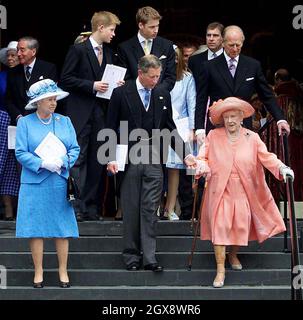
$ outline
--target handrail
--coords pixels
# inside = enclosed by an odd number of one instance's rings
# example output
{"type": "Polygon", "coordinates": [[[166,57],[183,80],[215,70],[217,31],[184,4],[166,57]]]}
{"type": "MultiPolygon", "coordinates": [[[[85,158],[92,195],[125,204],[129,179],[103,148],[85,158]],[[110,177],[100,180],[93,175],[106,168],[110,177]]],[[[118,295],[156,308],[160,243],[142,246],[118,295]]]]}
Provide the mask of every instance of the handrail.
{"type": "MultiPolygon", "coordinates": [[[[291,241],[291,246],[290,250],[291,256],[291,300],[302,300],[302,290],[301,286],[295,286],[295,278],[296,276],[294,268],[301,268],[300,262],[299,247],[297,232],[297,223],[295,211],[294,200],[293,180],[291,176],[287,175],[286,184],[286,197],[284,196],[284,220],[287,229],[287,207],[289,212],[289,225],[291,241]]],[[[282,133],[281,137],[281,141],[282,155],[284,163],[288,166],[290,166],[287,135],[282,133]]],[[[273,118],[265,123],[258,131],[258,134],[260,134],[269,128],[269,125],[273,122],[273,118]]],[[[287,251],[287,230],[284,233],[284,251],[287,251]]]]}
{"type": "MultiPolygon", "coordinates": [[[[288,229],[287,210],[287,200],[286,196],[287,192],[286,190],[286,186],[285,184],[284,191],[284,195],[280,189],[280,191],[283,198],[283,206],[284,204],[283,211],[283,219],[286,227],[286,231],[283,234],[283,250],[284,252],[288,252],[288,229]]],[[[266,121],[264,125],[256,132],[260,135],[262,135],[260,134],[267,130],[269,130],[269,127],[274,120],[275,119],[271,118],[270,119],[266,121]]],[[[269,146],[269,142],[270,136],[271,135],[267,134],[266,145],[269,146]]],[[[274,182],[278,188],[280,183],[276,180],[274,180],[274,182]]],[[[266,180],[268,180],[268,176],[266,173],[266,180]]]]}
{"type": "MultiPolygon", "coordinates": [[[[293,179],[291,176],[287,175],[286,186],[287,196],[289,215],[289,220],[291,243],[291,296],[292,300],[302,300],[302,290],[301,286],[295,287],[294,283],[295,275],[294,268],[297,268],[302,265],[300,263],[299,246],[297,232],[297,222],[295,212],[294,200],[293,179]]],[[[282,154],[284,159],[284,162],[288,167],[290,163],[289,161],[288,142],[286,133],[281,135],[282,150],[282,154]]]]}

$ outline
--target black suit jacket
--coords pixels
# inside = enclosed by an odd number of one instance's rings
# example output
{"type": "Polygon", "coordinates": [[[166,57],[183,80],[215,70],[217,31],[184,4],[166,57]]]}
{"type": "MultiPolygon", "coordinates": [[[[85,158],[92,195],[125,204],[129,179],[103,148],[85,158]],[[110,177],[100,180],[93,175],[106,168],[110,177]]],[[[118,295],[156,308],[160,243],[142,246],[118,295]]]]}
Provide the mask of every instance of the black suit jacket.
{"type": "Polygon", "coordinates": [[[116,64],[115,56],[111,49],[105,44],[103,44],[103,62],[100,68],[98,60],[93,47],[89,39],[82,43],[73,45],[72,45],[67,54],[62,70],[59,84],[62,88],[70,93],[65,102],[65,112],[71,119],[77,133],[78,135],[87,122],[95,105],[100,105],[105,111],[109,100],[97,98],[96,93],[93,89],[94,82],[102,79],[104,69],[106,64],[116,64]]]}
{"type": "MultiPolygon", "coordinates": [[[[133,130],[142,128],[142,112],[145,112],[142,102],[138,93],[135,80],[128,82],[123,86],[114,89],[109,105],[107,117],[107,123],[106,127],[115,131],[117,135],[119,135],[118,130],[120,125],[120,121],[128,121],[128,137],[130,132],[133,130]]],[[[170,95],[167,90],[157,87],[152,90],[150,103],[153,104],[154,110],[154,118],[153,129],[162,129],[166,128],[170,131],[177,129],[172,118],[172,109],[170,95]]],[[[177,134],[174,141],[172,141],[172,148],[178,152],[178,148],[175,148],[175,145],[182,145],[183,149],[183,153],[178,155],[182,159],[190,153],[189,147],[184,143],[181,137],[177,134]]],[[[129,152],[133,145],[141,140],[136,141],[128,141],[128,150],[129,152]]],[[[114,143],[110,145],[113,151],[115,149],[116,145],[114,143]]]]}
{"type": "MultiPolygon", "coordinates": [[[[176,79],[175,52],[173,48],[173,43],[168,40],[158,36],[153,41],[151,53],[161,59],[162,65],[162,70],[160,78],[158,83],[158,87],[161,87],[169,91],[173,89],[176,79]]],[[[135,36],[119,45],[117,51],[119,60],[119,64],[127,69],[125,80],[136,79],[138,74],[138,62],[141,57],[145,55],[145,54],[136,34],[135,36]]]]}
{"type": "Polygon", "coordinates": [[[197,88],[197,81],[199,80],[199,76],[201,73],[202,72],[203,64],[208,61],[208,50],[207,50],[203,52],[192,56],[190,56],[188,63],[188,67],[192,73],[195,80],[196,86],[197,88]]]}
{"type": "Polygon", "coordinates": [[[281,109],[278,105],[274,96],[273,92],[270,88],[263,74],[260,63],[256,60],[250,57],[240,54],[234,79],[231,75],[224,54],[221,54],[220,56],[203,64],[202,71],[199,77],[199,82],[200,86],[196,91],[200,90],[199,95],[197,93],[197,101],[195,115],[195,128],[198,129],[204,128],[204,120],[205,120],[208,97],[210,97],[210,105],[215,101],[232,96],[237,97],[249,102],[253,94],[257,93],[260,99],[276,121],[283,119],[285,118],[281,109]]]}
{"type": "Polygon", "coordinates": [[[57,82],[57,69],[55,65],[51,63],[38,59],[37,58],[31,73],[31,77],[29,81],[26,80],[24,70],[24,66],[20,64],[15,67],[8,70],[7,82],[6,101],[6,107],[9,114],[14,124],[18,115],[23,115],[27,114],[26,110],[24,109],[29,99],[26,92],[32,84],[40,80],[45,79],[51,79],[57,82]]]}

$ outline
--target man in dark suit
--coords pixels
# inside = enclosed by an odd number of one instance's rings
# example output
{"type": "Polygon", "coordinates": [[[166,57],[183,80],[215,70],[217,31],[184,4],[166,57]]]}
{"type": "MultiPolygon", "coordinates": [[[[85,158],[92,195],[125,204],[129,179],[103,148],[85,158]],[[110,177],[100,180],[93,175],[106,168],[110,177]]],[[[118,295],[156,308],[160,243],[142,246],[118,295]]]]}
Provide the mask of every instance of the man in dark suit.
{"type": "Polygon", "coordinates": [[[162,17],[160,15],[154,8],[147,6],[148,7],[139,8],[136,15],[136,20],[139,30],[137,35],[119,45],[117,51],[121,66],[127,68],[126,80],[137,78],[138,64],[139,59],[146,54],[152,54],[156,56],[161,60],[162,66],[162,72],[160,77],[158,86],[164,88],[169,91],[173,89],[176,80],[175,53],[172,42],[159,36],[158,37],[159,23],[162,17]]]}
{"type": "Polygon", "coordinates": [[[18,40],[17,51],[18,57],[20,64],[15,67],[8,70],[7,82],[6,103],[7,110],[11,118],[12,123],[15,124],[20,117],[26,115],[28,112],[24,109],[28,101],[28,97],[26,92],[32,84],[40,80],[48,78],[57,81],[57,69],[54,64],[35,58],[38,52],[39,46],[37,39],[30,37],[23,37],[18,40]]]}
{"type": "Polygon", "coordinates": [[[223,38],[222,34],[223,34],[224,27],[221,23],[217,22],[212,22],[207,26],[206,31],[206,42],[207,50],[203,52],[197,54],[193,53],[193,54],[189,59],[188,65],[194,77],[196,85],[197,91],[199,91],[199,76],[202,71],[202,67],[205,62],[214,58],[222,54],[223,50],[222,43],[223,45],[223,38]]]}
{"type": "MultiPolygon", "coordinates": [[[[277,122],[279,133],[283,130],[289,133],[289,125],[285,119],[282,111],[278,105],[272,91],[269,86],[265,78],[261,68],[261,64],[256,60],[240,53],[245,38],[242,29],[237,26],[229,26],[225,28],[223,35],[223,41],[224,53],[215,59],[205,63],[199,79],[201,85],[199,89],[199,101],[197,101],[195,116],[195,129],[205,129],[204,123],[206,115],[208,96],[210,100],[210,106],[215,101],[232,96],[238,97],[249,102],[254,93],[256,92],[268,111],[274,118],[277,122]]],[[[245,127],[252,128],[252,119],[248,118],[244,120],[245,127]]],[[[208,131],[211,127],[209,121],[205,130],[208,131]]],[[[203,135],[203,132],[198,134],[203,135]]]]}
{"type": "MultiPolygon", "coordinates": [[[[161,148],[164,152],[165,146],[160,147],[155,129],[161,130],[167,127],[168,133],[176,128],[172,118],[172,110],[169,92],[162,88],[156,86],[161,74],[161,62],[155,55],[146,55],[139,60],[138,69],[138,79],[127,82],[125,86],[120,87],[114,90],[109,106],[107,118],[107,127],[113,130],[118,134],[118,130],[122,128],[121,121],[128,122],[128,132],[119,134],[127,138],[136,133],[138,138],[134,141],[130,138],[128,142],[128,164],[121,182],[121,205],[124,216],[123,221],[123,242],[124,246],[123,257],[127,270],[139,270],[141,262],[141,249],[143,253],[143,261],[144,269],[156,272],[162,271],[163,267],[159,265],[155,257],[156,245],[155,223],[157,219],[156,212],[160,202],[162,188],[163,176],[161,161],[161,148]]],[[[194,157],[190,155],[181,138],[175,131],[175,138],[172,147],[178,152],[181,159],[186,155],[184,162],[188,165],[195,165],[194,157]]],[[[115,158],[115,152],[113,152],[113,159],[108,164],[107,169],[114,174],[119,170],[115,158]]],[[[116,144],[114,140],[110,146],[114,151],[116,144]]]]}
{"type": "Polygon", "coordinates": [[[70,93],[65,106],[65,114],[70,117],[75,128],[79,145],[81,149],[79,157],[75,165],[71,171],[79,187],[81,201],[75,202],[75,209],[78,221],[87,220],[96,220],[100,218],[101,204],[101,187],[102,167],[97,158],[97,152],[99,145],[97,138],[98,132],[105,127],[106,114],[108,105],[108,100],[96,96],[97,92],[105,93],[109,88],[109,84],[101,81],[107,63],[108,64],[115,64],[115,57],[113,51],[105,44],[110,43],[115,34],[115,27],[121,23],[117,16],[110,12],[105,11],[101,11],[94,14],[91,21],[92,25],[92,34],[86,41],[71,46],[67,54],[62,70],[60,83],[62,88],[70,93]]]}

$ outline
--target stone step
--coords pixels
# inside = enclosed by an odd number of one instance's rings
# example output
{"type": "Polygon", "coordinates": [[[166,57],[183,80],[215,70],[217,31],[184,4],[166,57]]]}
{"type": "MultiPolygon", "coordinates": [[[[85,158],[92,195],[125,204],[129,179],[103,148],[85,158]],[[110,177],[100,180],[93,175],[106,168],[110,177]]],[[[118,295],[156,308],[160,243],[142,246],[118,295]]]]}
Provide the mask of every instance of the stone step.
{"type": "MultiPolygon", "coordinates": [[[[69,268],[74,269],[123,269],[124,267],[121,253],[115,252],[70,252],[69,257],[69,268]]],[[[239,254],[239,258],[244,268],[261,269],[283,269],[290,268],[290,260],[291,258],[289,253],[269,252],[244,252],[239,254]]],[[[9,269],[31,269],[33,268],[31,253],[2,252],[0,256],[0,265],[2,265],[9,269]]],[[[187,269],[188,264],[189,252],[158,252],[156,255],[159,262],[162,265],[166,268],[183,269],[187,269]]],[[[195,252],[193,260],[193,268],[208,269],[212,269],[215,264],[214,254],[211,252],[195,252]]],[[[44,268],[57,268],[57,258],[55,253],[51,252],[44,253],[44,268]]],[[[300,254],[301,261],[303,261],[303,254],[300,254]]]]}
{"type": "Polygon", "coordinates": [[[64,289],[56,287],[45,287],[42,289],[35,289],[31,287],[9,287],[5,290],[0,290],[0,300],[92,300],[156,300],[161,301],[160,304],[165,304],[162,300],[184,300],[188,301],[197,300],[284,300],[290,300],[291,296],[290,286],[286,285],[276,286],[231,286],[227,285],[219,289],[208,286],[158,286],[154,287],[142,286],[132,286],[134,287],[120,286],[115,287],[109,286],[88,286],[84,287],[80,286],[73,286],[68,289],[64,289]]]}
{"type": "MultiPolygon", "coordinates": [[[[70,239],[70,252],[76,251],[81,252],[121,252],[123,247],[123,240],[121,236],[108,236],[90,237],[84,236],[77,239],[70,239]]],[[[158,236],[157,241],[157,250],[161,252],[167,252],[188,251],[192,249],[193,236],[158,236]]],[[[249,246],[240,248],[240,251],[266,251],[281,252],[284,248],[284,237],[274,237],[269,239],[261,244],[259,244],[255,241],[249,243],[249,246]]],[[[0,236],[0,252],[10,251],[11,252],[29,252],[29,243],[28,239],[15,238],[14,236],[0,236]]],[[[200,241],[199,238],[196,244],[196,252],[205,251],[213,251],[213,245],[208,241],[200,241]]],[[[44,251],[55,251],[54,241],[51,238],[44,241],[44,251]]],[[[288,239],[288,250],[290,247],[290,239],[288,239]]]]}
{"type": "MultiPolygon", "coordinates": [[[[122,235],[123,229],[123,222],[121,221],[106,220],[103,221],[82,222],[78,224],[79,228],[80,235],[85,236],[117,236],[122,235]]],[[[193,228],[190,221],[164,221],[158,220],[158,223],[156,225],[157,235],[162,235],[166,236],[175,235],[190,235],[194,234],[195,227],[193,228]]],[[[15,235],[15,222],[0,221],[0,235],[15,235]]],[[[299,220],[297,224],[299,230],[303,228],[303,221],[299,220]]]]}
{"type": "MultiPolygon", "coordinates": [[[[202,269],[187,271],[189,270],[166,269],[161,273],[155,273],[148,271],[142,270],[131,272],[126,270],[116,269],[118,270],[105,269],[101,270],[93,269],[81,270],[83,269],[69,269],[69,277],[73,286],[128,286],[157,286],[162,285],[171,286],[192,286],[196,285],[211,286],[216,273],[216,270],[206,270],[202,269]]],[[[270,285],[290,285],[290,269],[247,269],[240,271],[235,271],[227,268],[225,284],[230,285],[263,286],[270,285]]],[[[32,269],[23,270],[19,269],[7,269],[7,287],[18,286],[31,286],[33,280],[34,270],[32,269]]],[[[44,269],[44,281],[46,286],[58,286],[58,269],[44,269]]]]}

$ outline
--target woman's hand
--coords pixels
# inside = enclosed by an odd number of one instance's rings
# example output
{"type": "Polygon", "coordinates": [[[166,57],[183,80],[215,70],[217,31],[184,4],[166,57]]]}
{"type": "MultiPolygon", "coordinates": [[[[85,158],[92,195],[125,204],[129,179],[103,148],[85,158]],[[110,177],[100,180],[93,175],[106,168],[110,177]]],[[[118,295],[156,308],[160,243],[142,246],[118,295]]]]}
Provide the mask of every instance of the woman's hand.
{"type": "Polygon", "coordinates": [[[211,176],[211,171],[207,164],[201,160],[196,160],[197,164],[195,176],[195,179],[198,179],[203,176],[206,180],[207,182],[210,178],[211,176]]]}

